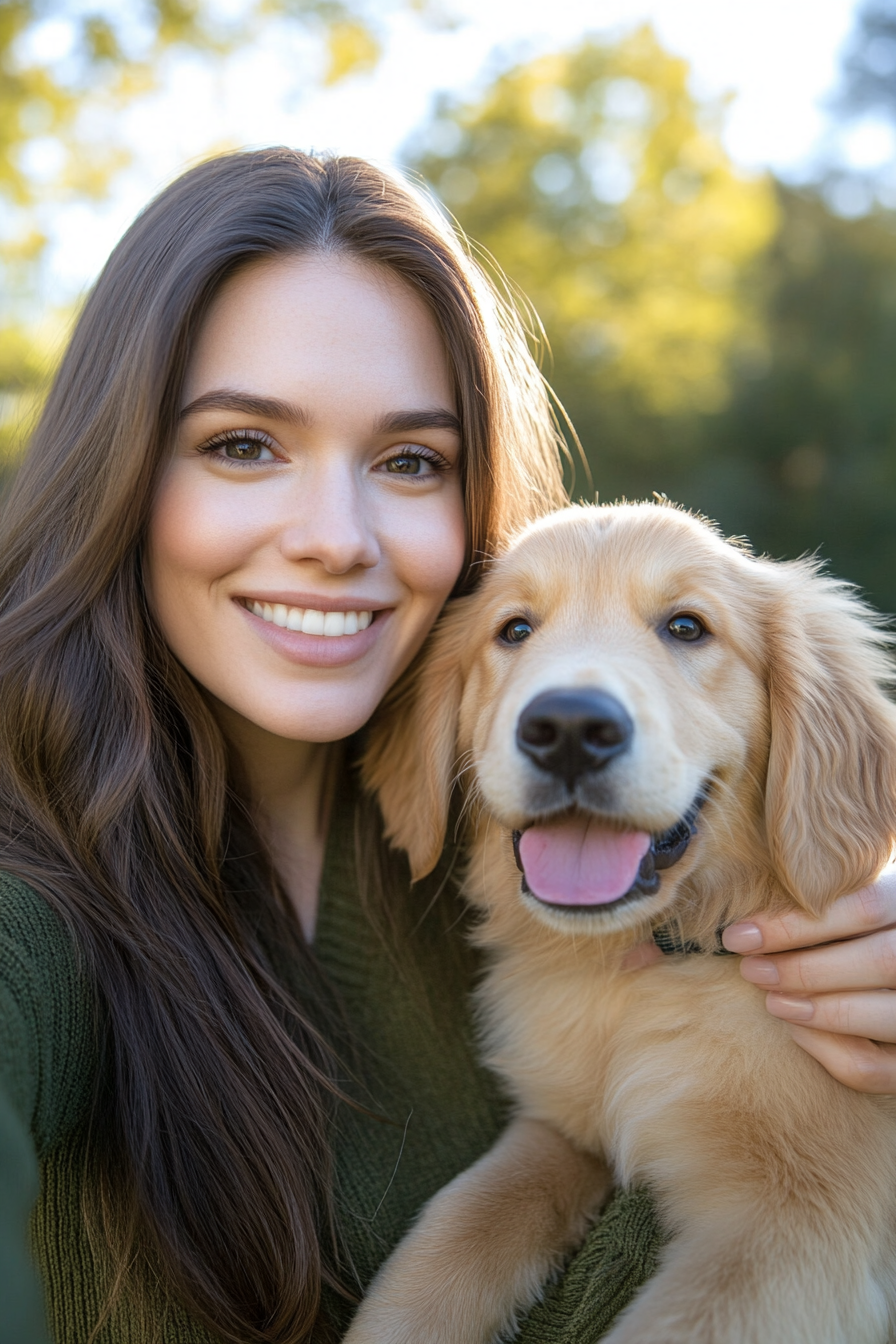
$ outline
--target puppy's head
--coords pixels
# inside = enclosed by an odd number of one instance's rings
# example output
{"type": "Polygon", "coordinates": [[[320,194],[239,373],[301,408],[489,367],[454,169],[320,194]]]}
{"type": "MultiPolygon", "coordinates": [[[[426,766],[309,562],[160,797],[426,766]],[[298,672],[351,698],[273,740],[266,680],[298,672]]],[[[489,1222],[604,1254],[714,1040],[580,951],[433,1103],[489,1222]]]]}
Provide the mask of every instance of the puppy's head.
{"type": "Polygon", "coordinates": [[[704,937],[724,919],[788,901],[816,913],[832,898],[869,880],[888,858],[896,825],[896,712],[879,688],[888,673],[880,636],[855,598],[808,563],[773,565],[726,543],[706,524],[669,506],[625,505],[567,509],[529,527],[491,570],[476,594],[453,605],[430,640],[412,677],[378,717],[365,763],[366,783],[378,792],[390,840],[407,851],[415,877],[434,866],[444,840],[451,790],[460,781],[490,856],[475,895],[488,904],[512,896],[532,915],[558,929],[643,934],[645,928],[674,918],[689,936],[704,937]]]}

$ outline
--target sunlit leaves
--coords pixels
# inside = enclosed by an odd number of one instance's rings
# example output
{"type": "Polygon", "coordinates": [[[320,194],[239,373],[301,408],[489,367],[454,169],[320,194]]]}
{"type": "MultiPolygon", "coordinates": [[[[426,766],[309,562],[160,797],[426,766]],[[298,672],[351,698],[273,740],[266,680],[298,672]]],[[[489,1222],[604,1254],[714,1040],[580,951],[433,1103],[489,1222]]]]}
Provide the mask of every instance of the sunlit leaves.
{"type": "Polygon", "coordinates": [[[381,52],[380,43],[368,27],[358,21],[343,21],[330,24],[326,36],[328,61],[323,83],[330,85],[337,83],[351,75],[372,69],[378,62],[381,52]]]}
{"type": "Polygon", "coordinates": [[[601,497],[647,497],[655,489],[717,518],[727,531],[748,535],[759,549],[781,556],[819,550],[837,573],[859,582],[885,610],[896,610],[896,380],[892,372],[896,335],[896,214],[879,209],[866,218],[839,219],[812,192],[796,193],[734,172],[719,138],[723,108],[701,105],[688,90],[686,69],[643,31],[616,47],[592,43],[509,70],[469,105],[443,103],[412,145],[410,156],[468,231],[530,296],[544,320],[554,353],[548,371],[581,436],[601,497]]]}
{"type": "MultiPolygon", "coordinates": [[[[72,160],[91,150],[79,135],[78,120],[84,106],[95,100],[111,107],[150,85],[152,68],[164,48],[176,42],[211,44],[216,40],[212,25],[203,23],[194,6],[179,0],[153,0],[145,9],[145,22],[141,23],[126,9],[98,4],[94,13],[63,0],[39,5],[33,0],[17,0],[0,6],[0,187],[20,207],[44,195],[49,178],[55,186],[71,175],[72,160]],[[35,172],[32,144],[54,138],[60,157],[56,173],[35,172]]],[[[111,172],[119,157],[114,155],[107,167],[111,172]]],[[[106,182],[94,183],[101,190],[106,182]]]]}
{"type": "Polygon", "coordinates": [[[588,41],[570,52],[543,57],[503,74],[475,104],[443,104],[411,150],[411,157],[475,240],[484,245],[533,301],[543,319],[558,361],[591,381],[595,396],[623,387],[655,412],[716,408],[727,398],[727,361],[733,343],[757,340],[754,318],[735,279],[767,243],[775,227],[774,195],[767,181],[747,179],[735,173],[718,139],[719,109],[701,106],[688,89],[686,64],[666,53],[646,27],[615,46],[588,41]]]}
{"type": "Polygon", "coordinates": [[[224,5],[208,0],[147,0],[139,6],[118,4],[115,0],[96,0],[89,10],[72,0],[0,0],[0,195],[11,208],[21,210],[51,195],[101,194],[125,161],[127,151],[116,139],[115,112],[154,87],[166,52],[178,46],[212,58],[246,48],[273,19],[295,25],[322,48],[321,81],[332,84],[373,67],[381,54],[381,25],[388,13],[406,8],[430,24],[447,21],[437,0],[236,0],[224,5]],[[101,109],[107,130],[100,148],[84,130],[86,110],[101,109]]]}
{"type": "Polygon", "coordinates": [[[179,47],[212,60],[246,49],[271,21],[295,25],[321,53],[320,81],[333,84],[371,68],[379,58],[381,25],[390,12],[409,9],[424,23],[445,23],[448,18],[438,0],[207,0],[143,0],[139,5],[97,0],[0,0],[0,285],[5,300],[0,329],[0,456],[17,440],[22,417],[42,391],[45,377],[35,362],[34,305],[30,305],[43,248],[46,212],[84,197],[101,198],[130,159],[131,150],[118,135],[120,111],[155,88],[168,53],[179,47]]]}
{"type": "Polygon", "coordinates": [[[91,16],[86,19],[84,26],[84,38],[90,61],[94,64],[121,60],[123,55],[115,29],[107,20],[99,16],[91,16]]]}
{"type": "Polygon", "coordinates": [[[797,554],[819,548],[831,560],[834,571],[858,582],[885,611],[896,611],[896,528],[892,525],[896,491],[896,379],[893,375],[893,352],[896,347],[896,217],[881,211],[862,219],[839,219],[817,196],[781,189],[781,228],[763,263],[762,286],[766,296],[766,359],[738,370],[733,402],[713,431],[718,451],[694,485],[712,509],[774,554],[797,554]]]}
{"type": "Polygon", "coordinates": [[[27,433],[43,397],[55,359],[56,353],[52,339],[43,331],[12,325],[0,329],[0,482],[5,468],[16,461],[22,449],[27,433]]]}

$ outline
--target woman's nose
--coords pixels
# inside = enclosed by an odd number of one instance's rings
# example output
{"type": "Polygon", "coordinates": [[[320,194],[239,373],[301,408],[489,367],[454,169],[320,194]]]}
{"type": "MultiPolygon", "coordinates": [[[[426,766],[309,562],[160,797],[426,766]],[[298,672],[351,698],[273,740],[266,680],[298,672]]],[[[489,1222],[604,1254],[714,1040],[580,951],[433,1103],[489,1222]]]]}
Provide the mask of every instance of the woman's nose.
{"type": "Polygon", "coordinates": [[[372,568],[380,561],[380,550],[370,501],[349,472],[335,470],[316,473],[313,484],[307,480],[281,533],[280,550],[291,561],[316,561],[329,573],[344,574],[356,567],[372,568]]]}

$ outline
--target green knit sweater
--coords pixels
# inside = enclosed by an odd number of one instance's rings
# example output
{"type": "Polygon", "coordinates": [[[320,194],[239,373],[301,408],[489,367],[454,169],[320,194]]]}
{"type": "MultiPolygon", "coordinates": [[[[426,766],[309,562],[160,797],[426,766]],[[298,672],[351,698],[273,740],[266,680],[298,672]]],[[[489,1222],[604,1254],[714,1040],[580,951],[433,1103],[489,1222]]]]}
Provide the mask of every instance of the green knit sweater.
{"type": "MultiPolygon", "coordinates": [[[[342,1236],[362,1289],[430,1196],[489,1147],[504,1125],[505,1107],[492,1079],[478,1067],[467,1005],[476,963],[463,935],[463,913],[444,910],[457,896],[446,890],[427,913],[431,892],[421,896],[421,918],[401,940],[399,954],[365,915],[356,891],[351,807],[346,801],[336,809],[328,842],[315,947],[319,961],[341,998],[360,1045],[366,1104],[393,1123],[345,1106],[335,1132],[336,1202],[342,1236]]],[[[81,976],[70,937],[44,900],[22,883],[0,873],[0,1344],[47,1344],[48,1335],[59,1344],[84,1344],[99,1316],[106,1283],[86,1236],[81,1210],[81,1187],[87,1149],[88,1106],[98,1066],[92,986],[81,976]]],[[[526,1344],[587,1344],[598,1339],[654,1267],[661,1239],[648,1196],[639,1193],[618,1195],[567,1268],[523,1324],[518,1338],[526,1344]]],[[[213,1344],[209,1333],[160,1296],[152,1323],[158,1344],[213,1344]]],[[[96,1344],[147,1344],[145,1328],[124,1302],[102,1327],[96,1344]]],[[[345,1325],[351,1310],[334,1298],[327,1303],[345,1325]]]]}

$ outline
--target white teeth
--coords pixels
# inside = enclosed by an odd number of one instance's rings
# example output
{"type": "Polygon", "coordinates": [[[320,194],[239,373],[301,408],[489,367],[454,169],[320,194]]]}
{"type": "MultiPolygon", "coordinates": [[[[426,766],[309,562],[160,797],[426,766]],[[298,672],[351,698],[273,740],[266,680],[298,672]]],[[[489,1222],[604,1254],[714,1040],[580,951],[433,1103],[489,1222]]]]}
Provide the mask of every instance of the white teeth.
{"type": "Polygon", "coordinates": [[[325,614],[321,611],[312,609],[306,609],[304,613],[302,624],[302,629],[303,633],[318,635],[322,635],[324,631],[325,614]]]}
{"type": "Polygon", "coordinates": [[[366,629],[371,624],[373,612],[369,611],[351,612],[322,611],[313,609],[304,609],[279,603],[271,604],[248,599],[246,605],[251,612],[265,621],[293,631],[326,636],[337,636],[350,635],[366,629]]]}

